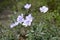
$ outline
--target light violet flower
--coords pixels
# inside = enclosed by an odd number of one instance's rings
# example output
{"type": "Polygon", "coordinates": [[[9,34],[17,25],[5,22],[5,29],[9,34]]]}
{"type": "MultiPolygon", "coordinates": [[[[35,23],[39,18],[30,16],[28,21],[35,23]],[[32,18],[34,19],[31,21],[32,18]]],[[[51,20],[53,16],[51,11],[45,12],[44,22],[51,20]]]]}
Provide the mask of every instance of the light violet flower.
{"type": "Polygon", "coordinates": [[[23,14],[22,14],[18,16],[17,21],[17,22],[22,23],[24,21],[23,14]]]}
{"type": "Polygon", "coordinates": [[[48,7],[44,6],[43,6],[39,8],[40,11],[44,13],[46,13],[48,11],[48,7]]]}
{"type": "Polygon", "coordinates": [[[20,23],[18,22],[14,22],[16,23],[12,23],[10,26],[10,28],[12,28],[18,25],[20,23]]]}
{"type": "Polygon", "coordinates": [[[23,14],[22,14],[18,16],[17,20],[18,21],[10,25],[11,29],[12,28],[16,26],[20,23],[22,23],[22,25],[26,26],[24,27],[31,26],[31,24],[33,20],[33,18],[31,14],[30,13],[27,17],[26,15],[26,19],[24,21],[23,14]]]}
{"type": "Polygon", "coordinates": [[[31,21],[29,20],[24,20],[23,24],[21,25],[24,25],[26,27],[31,25],[31,21]]]}
{"type": "Polygon", "coordinates": [[[26,26],[24,27],[31,26],[31,24],[33,20],[33,18],[31,14],[30,13],[27,17],[26,15],[26,18],[23,23],[22,25],[26,26]]]}
{"type": "Polygon", "coordinates": [[[33,18],[31,14],[30,13],[27,17],[26,15],[26,19],[31,21],[32,23],[33,18]]]}
{"type": "Polygon", "coordinates": [[[27,4],[23,7],[26,9],[29,9],[31,6],[31,4],[27,4]]]}

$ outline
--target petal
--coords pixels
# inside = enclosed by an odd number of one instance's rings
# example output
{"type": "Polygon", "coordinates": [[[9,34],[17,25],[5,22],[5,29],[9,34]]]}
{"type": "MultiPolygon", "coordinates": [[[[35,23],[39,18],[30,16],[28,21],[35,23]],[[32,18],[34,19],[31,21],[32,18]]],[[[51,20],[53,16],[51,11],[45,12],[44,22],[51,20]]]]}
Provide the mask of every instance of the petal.
{"type": "Polygon", "coordinates": [[[26,19],[31,21],[32,23],[33,18],[31,14],[30,13],[27,17],[26,15],[26,19]]]}
{"type": "Polygon", "coordinates": [[[24,21],[23,14],[22,14],[18,16],[17,21],[21,23],[24,21]]]}
{"type": "Polygon", "coordinates": [[[31,6],[31,4],[27,4],[23,7],[26,9],[29,9],[31,6]]]}
{"type": "Polygon", "coordinates": [[[12,28],[18,25],[20,23],[18,22],[14,22],[16,23],[12,23],[10,26],[10,28],[12,28]]]}
{"type": "Polygon", "coordinates": [[[25,20],[22,25],[27,26],[31,26],[31,21],[29,20],[25,20]]]}
{"type": "Polygon", "coordinates": [[[44,6],[42,7],[40,7],[40,11],[44,13],[48,11],[48,7],[44,6]]]}

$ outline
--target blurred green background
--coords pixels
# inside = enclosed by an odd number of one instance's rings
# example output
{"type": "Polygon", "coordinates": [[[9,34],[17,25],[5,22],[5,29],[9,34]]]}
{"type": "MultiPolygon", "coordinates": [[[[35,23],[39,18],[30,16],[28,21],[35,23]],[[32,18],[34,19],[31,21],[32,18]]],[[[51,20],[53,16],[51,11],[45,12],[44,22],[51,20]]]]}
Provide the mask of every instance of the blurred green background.
{"type": "Polygon", "coordinates": [[[0,40],[60,40],[60,0],[0,0],[0,40]],[[11,28],[9,27],[11,23],[15,22],[18,15],[20,15],[22,13],[25,15],[23,16],[30,14],[28,13],[32,13],[33,18],[34,16],[34,21],[33,21],[31,26],[26,28],[24,26],[20,25],[16,26],[17,27],[11,28]],[[39,8],[42,6],[47,6],[49,8],[48,12],[44,13],[41,13],[39,10],[39,8]],[[24,9],[24,5],[28,3],[30,3],[32,5],[30,9],[28,10],[24,9]],[[35,32],[32,32],[33,31],[35,32]]]}

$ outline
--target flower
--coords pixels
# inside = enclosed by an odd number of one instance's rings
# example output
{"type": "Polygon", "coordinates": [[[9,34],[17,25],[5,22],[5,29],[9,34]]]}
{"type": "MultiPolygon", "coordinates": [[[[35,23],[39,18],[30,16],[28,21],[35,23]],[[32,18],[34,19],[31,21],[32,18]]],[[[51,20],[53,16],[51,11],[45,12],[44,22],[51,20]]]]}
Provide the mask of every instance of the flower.
{"type": "Polygon", "coordinates": [[[27,4],[23,7],[26,9],[29,9],[31,6],[31,4],[27,4]]]}
{"type": "Polygon", "coordinates": [[[30,20],[32,23],[33,18],[31,14],[30,13],[27,17],[26,15],[26,19],[30,20]]]}
{"type": "Polygon", "coordinates": [[[31,25],[31,21],[29,20],[24,20],[23,24],[21,25],[24,25],[26,27],[31,25]]]}
{"type": "Polygon", "coordinates": [[[17,22],[22,23],[24,21],[23,14],[19,15],[17,18],[17,22]]]}
{"type": "Polygon", "coordinates": [[[14,22],[16,23],[12,23],[10,26],[10,28],[12,28],[18,25],[20,23],[18,22],[14,22]]]}
{"type": "Polygon", "coordinates": [[[43,6],[39,8],[40,11],[44,13],[46,13],[48,11],[48,7],[44,6],[43,6]]]}
{"type": "Polygon", "coordinates": [[[20,23],[21,24],[22,22],[22,25],[26,26],[24,27],[30,26],[33,20],[33,18],[31,14],[30,13],[27,17],[26,15],[26,19],[23,18],[23,14],[19,15],[17,18],[17,22],[11,24],[10,27],[12,28],[16,26],[20,23]]]}
{"type": "Polygon", "coordinates": [[[33,22],[33,18],[30,13],[27,17],[26,15],[26,18],[23,23],[22,25],[26,26],[24,27],[31,26],[32,20],[33,22]]]}

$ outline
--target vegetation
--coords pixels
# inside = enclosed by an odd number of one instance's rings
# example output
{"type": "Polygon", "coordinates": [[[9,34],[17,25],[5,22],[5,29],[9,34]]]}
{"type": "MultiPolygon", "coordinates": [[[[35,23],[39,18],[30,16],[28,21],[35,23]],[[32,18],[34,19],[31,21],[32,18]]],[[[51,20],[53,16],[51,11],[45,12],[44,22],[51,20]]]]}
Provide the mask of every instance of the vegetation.
{"type": "Polygon", "coordinates": [[[1,17],[0,20],[0,40],[60,40],[60,0],[1,0],[0,3],[0,17],[2,13],[2,12],[7,9],[11,11],[12,11],[12,12],[11,16],[8,12],[5,16],[5,14],[3,14],[5,18],[6,15],[8,18],[9,19],[4,18],[6,19],[5,21],[3,17],[1,21],[1,17]],[[24,15],[25,16],[29,14],[30,13],[32,13],[33,18],[34,16],[34,21],[33,21],[31,26],[25,27],[21,25],[21,24],[13,28],[10,28],[10,24],[16,21],[17,16],[22,13],[23,13],[24,15]],[[41,6],[47,6],[49,8],[48,12],[44,13],[41,13],[39,9],[41,6]],[[32,4],[31,8],[28,10],[24,9],[24,5],[27,4],[28,3],[32,4]],[[9,8],[10,9],[8,9],[8,8],[9,8]],[[8,14],[10,15],[7,15],[8,14]]]}

